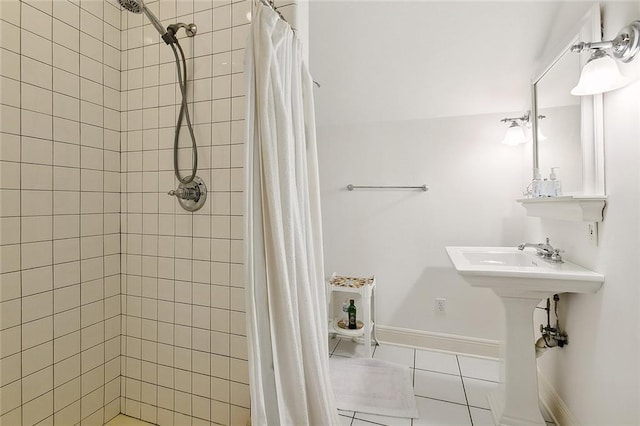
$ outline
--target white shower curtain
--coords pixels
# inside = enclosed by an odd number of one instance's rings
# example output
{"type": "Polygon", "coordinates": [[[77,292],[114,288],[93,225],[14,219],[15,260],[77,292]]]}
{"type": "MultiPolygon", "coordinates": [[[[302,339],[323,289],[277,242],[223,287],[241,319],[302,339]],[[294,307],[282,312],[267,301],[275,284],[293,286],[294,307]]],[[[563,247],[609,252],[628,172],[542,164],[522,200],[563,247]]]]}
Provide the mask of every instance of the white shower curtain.
{"type": "Polygon", "coordinates": [[[301,57],[301,44],[287,23],[282,20],[269,8],[259,3],[255,9],[245,60],[247,88],[247,172],[246,285],[252,424],[257,425],[339,425],[328,370],[326,295],[323,273],[322,239],[312,86],[313,82],[301,57]]]}

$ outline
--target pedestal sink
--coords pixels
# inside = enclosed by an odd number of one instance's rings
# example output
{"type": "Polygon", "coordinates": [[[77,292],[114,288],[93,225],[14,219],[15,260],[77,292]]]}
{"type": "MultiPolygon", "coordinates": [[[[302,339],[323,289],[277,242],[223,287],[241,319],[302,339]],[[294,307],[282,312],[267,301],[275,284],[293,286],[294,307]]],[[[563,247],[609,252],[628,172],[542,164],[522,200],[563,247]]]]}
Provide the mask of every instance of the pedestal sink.
{"type": "Polygon", "coordinates": [[[533,326],[533,312],[540,301],[556,293],[597,293],[604,281],[604,276],[567,261],[563,263],[554,263],[537,256],[535,250],[527,249],[520,251],[514,247],[446,247],[447,252],[455,268],[471,286],[490,288],[499,296],[505,308],[506,330],[504,350],[504,382],[497,391],[489,395],[489,402],[496,425],[508,426],[544,426],[545,422],[541,414],[538,399],[537,374],[533,326]]]}

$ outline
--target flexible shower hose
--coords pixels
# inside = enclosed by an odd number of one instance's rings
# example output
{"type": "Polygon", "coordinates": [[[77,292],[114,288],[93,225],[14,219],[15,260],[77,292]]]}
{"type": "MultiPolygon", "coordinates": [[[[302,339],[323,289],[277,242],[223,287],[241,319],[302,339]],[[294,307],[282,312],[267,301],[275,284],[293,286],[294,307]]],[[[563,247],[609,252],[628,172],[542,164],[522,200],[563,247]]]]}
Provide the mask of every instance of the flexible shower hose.
{"type": "Polygon", "coordinates": [[[170,44],[174,54],[177,68],[178,80],[182,97],[181,105],[176,126],[174,140],[174,172],[177,179],[184,184],[190,183],[196,177],[198,157],[197,156],[197,148],[196,141],[189,113],[187,102],[187,71],[185,55],[180,45],[176,39],[175,43],[170,44]],[[178,147],[180,131],[182,124],[183,118],[186,118],[187,125],[192,143],[192,172],[190,176],[184,178],[180,176],[178,165],[178,147]],[[180,59],[178,55],[178,49],[182,60],[182,69],[180,65],[180,59]]]}

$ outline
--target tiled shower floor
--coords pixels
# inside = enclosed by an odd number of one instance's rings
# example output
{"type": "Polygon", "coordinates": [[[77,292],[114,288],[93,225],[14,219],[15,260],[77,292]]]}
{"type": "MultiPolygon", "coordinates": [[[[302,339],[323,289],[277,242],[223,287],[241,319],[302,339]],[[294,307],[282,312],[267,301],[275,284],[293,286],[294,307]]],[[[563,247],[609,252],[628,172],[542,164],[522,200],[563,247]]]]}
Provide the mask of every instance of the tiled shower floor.
{"type": "MultiPolygon", "coordinates": [[[[413,377],[413,382],[419,415],[419,419],[409,419],[379,416],[357,412],[340,411],[341,426],[368,426],[377,425],[400,426],[446,425],[465,426],[493,426],[493,419],[489,409],[486,397],[487,393],[498,386],[500,366],[498,361],[451,354],[440,353],[384,344],[375,348],[374,358],[410,366],[413,377]]],[[[338,356],[355,357],[365,356],[364,345],[355,343],[348,339],[333,338],[329,340],[329,348],[332,357],[338,356]]]]}

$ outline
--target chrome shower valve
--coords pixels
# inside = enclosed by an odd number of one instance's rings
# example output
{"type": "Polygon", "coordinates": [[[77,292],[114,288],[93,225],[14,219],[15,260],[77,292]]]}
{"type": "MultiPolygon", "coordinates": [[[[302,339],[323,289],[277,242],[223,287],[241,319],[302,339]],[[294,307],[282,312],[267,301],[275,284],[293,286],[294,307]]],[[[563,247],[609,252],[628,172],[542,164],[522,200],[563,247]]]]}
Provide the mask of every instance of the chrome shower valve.
{"type": "Polygon", "coordinates": [[[167,195],[175,196],[178,200],[179,204],[186,210],[191,212],[199,210],[205,204],[207,193],[207,189],[202,179],[196,176],[190,183],[180,183],[177,189],[169,191],[167,195]]]}

